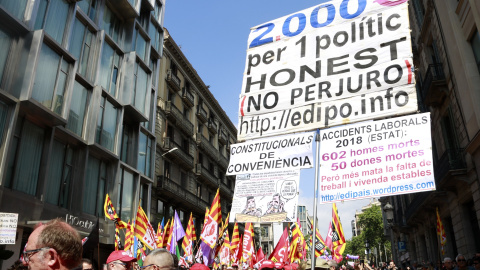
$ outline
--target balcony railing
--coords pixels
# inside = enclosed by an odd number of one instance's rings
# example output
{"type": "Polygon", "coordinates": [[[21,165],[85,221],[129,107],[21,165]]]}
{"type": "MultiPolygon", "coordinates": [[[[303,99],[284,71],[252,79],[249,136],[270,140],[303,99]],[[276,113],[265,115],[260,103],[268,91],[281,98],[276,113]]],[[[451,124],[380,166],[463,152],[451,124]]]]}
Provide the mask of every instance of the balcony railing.
{"type": "Polygon", "coordinates": [[[179,77],[175,74],[173,73],[171,69],[170,68],[167,72],[167,76],[166,79],[167,83],[171,86],[172,89],[176,91],[180,91],[181,89],[180,85],[180,81],[179,77]]]}
{"type": "Polygon", "coordinates": [[[209,207],[208,203],[196,195],[192,193],[179,184],[168,178],[164,176],[159,176],[158,179],[157,187],[161,189],[169,192],[173,194],[179,201],[185,200],[192,204],[192,205],[204,210],[207,207],[209,207]]]}
{"type": "Polygon", "coordinates": [[[230,195],[229,196],[229,197],[233,197],[233,192],[225,183],[221,182],[220,186],[221,190],[222,191],[226,194],[230,195]]]}
{"type": "Polygon", "coordinates": [[[197,146],[205,151],[213,160],[217,160],[218,155],[219,153],[217,149],[211,144],[209,140],[204,137],[201,133],[197,133],[196,136],[196,142],[197,146]]]}
{"type": "Polygon", "coordinates": [[[218,159],[218,163],[222,169],[226,169],[228,166],[229,162],[228,158],[223,155],[224,154],[219,154],[218,157],[219,157],[218,159]]]}
{"type": "Polygon", "coordinates": [[[172,120],[177,123],[177,126],[184,132],[190,136],[194,135],[193,134],[193,125],[181,112],[171,101],[167,101],[166,104],[165,108],[165,112],[167,116],[170,120],[172,120]]]}
{"type": "Polygon", "coordinates": [[[203,107],[202,105],[199,105],[197,109],[197,116],[200,121],[205,122],[207,121],[207,112],[203,107]]]}
{"type": "Polygon", "coordinates": [[[466,169],[466,166],[464,150],[463,148],[458,148],[454,149],[447,149],[440,158],[434,161],[434,174],[436,181],[437,186],[445,177],[449,171],[456,170],[466,169]]]}
{"type": "Polygon", "coordinates": [[[440,104],[443,100],[444,96],[446,96],[446,90],[445,85],[446,87],[445,76],[442,64],[438,63],[439,64],[431,64],[429,65],[423,81],[422,98],[428,106],[429,105],[436,106],[440,104]]]}
{"type": "Polygon", "coordinates": [[[165,137],[163,141],[164,149],[166,151],[173,150],[171,149],[178,148],[175,150],[170,152],[169,157],[173,158],[183,163],[183,165],[186,165],[191,168],[193,167],[193,158],[190,154],[188,148],[186,147],[181,146],[174,141],[174,140],[169,137],[165,137]]]}
{"type": "Polygon", "coordinates": [[[218,179],[214,176],[213,172],[211,172],[201,164],[196,164],[195,169],[195,174],[206,180],[207,180],[208,183],[213,186],[218,186],[218,179]]]}
{"type": "Polygon", "coordinates": [[[227,133],[224,128],[221,128],[219,132],[218,138],[219,142],[220,142],[225,145],[226,143],[227,145],[228,137],[227,133]]]}
{"type": "Polygon", "coordinates": [[[208,127],[209,131],[213,133],[217,133],[217,126],[216,122],[212,119],[209,119],[208,122],[208,127]]]}
{"type": "Polygon", "coordinates": [[[182,98],[184,102],[184,103],[191,107],[194,105],[194,97],[190,90],[189,90],[185,87],[183,87],[182,94],[182,98]]]}

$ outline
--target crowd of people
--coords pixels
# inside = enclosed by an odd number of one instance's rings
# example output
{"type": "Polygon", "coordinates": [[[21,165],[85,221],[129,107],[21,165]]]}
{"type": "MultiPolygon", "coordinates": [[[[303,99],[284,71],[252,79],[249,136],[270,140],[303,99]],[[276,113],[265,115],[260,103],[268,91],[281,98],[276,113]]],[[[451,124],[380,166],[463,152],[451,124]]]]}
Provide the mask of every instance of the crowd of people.
{"type": "MultiPolygon", "coordinates": [[[[78,232],[65,222],[56,219],[44,224],[39,224],[29,237],[21,259],[9,268],[10,270],[96,270],[91,260],[82,258],[82,241],[78,232]]],[[[453,260],[447,256],[442,262],[417,264],[416,262],[405,267],[397,267],[393,261],[388,264],[384,263],[378,266],[370,265],[362,261],[349,265],[338,266],[336,261],[317,258],[313,267],[309,260],[294,264],[286,264],[266,260],[256,266],[260,270],[386,270],[480,270],[480,253],[468,260],[464,255],[460,254],[453,260]]],[[[182,266],[179,267],[177,258],[164,248],[159,248],[151,251],[143,262],[142,266],[136,263],[137,259],[122,250],[115,251],[110,254],[101,270],[181,270],[186,268],[182,266]]],[[[210,270],[210,268],[197,262],[188,268],[192,270],[210,270]]],[[[219,270],[239,270],[238,265],[228,266],[220,266],[219,270]]],[[[254,268],[242,267],[246,270],[254,270],[254,268]]]]}

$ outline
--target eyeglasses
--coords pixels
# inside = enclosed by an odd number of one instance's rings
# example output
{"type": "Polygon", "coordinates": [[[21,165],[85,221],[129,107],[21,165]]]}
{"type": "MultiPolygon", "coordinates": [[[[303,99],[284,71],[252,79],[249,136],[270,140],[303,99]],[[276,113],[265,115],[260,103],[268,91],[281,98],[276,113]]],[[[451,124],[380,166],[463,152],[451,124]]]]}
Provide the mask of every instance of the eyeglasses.
{"type": "Polygon", "coordinates": [[[25,250],[23,253],[23,258],[25,263],[29,263],[30,259],[30,257],[34,255],[36,253],[42,250],[46,249],[50,249],[50,247],[42,247],[42,248],[31,250],[25,250]]]}
{"type": "Polygon", "coordinates": [[[128,263],[114,262],[114,264],[116,264],[121,265],[127,269],[131,269],[132,265],[131,263],[126,264],[128,263]]]}
{"type": "Polygon", "coordinates": [[[467,260],[463,259],[457,259],[457,262],[463,261],[464,262],[467,260]]]}
{"type": "Polygon", "coordinates": [[[139,267],[141,270],[143,270],[151,266],[154,266],[158,268],[158,269],[162,269],[171,268],[170,266],[161,266],[154,264],[151,264],[147,265],[139,267]]]}

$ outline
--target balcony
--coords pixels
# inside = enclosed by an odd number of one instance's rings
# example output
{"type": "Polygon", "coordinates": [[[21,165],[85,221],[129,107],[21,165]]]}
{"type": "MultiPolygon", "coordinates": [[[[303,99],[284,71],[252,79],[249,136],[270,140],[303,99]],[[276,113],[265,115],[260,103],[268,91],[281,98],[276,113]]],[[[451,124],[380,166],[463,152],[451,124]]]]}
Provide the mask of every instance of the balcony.
{"type": "Polygon", "coordinates": [[[181,90],[180,84],[180,80],[178,76],[177,75],[173,73],[171,69],[170,68],[167,72],[167,75],[166,80],[168,84],[173,90],[178,92],[179,91],[181,90]]]}
{"type": "Polygon", "coordinates": [[[184,103],[190,107],[193,107],[194,103],[194,96],[191,91],[185,87],[183,87],[182,94],[182,99],[184,103]]]}
{"type": "Polygon", "coordinates": [[[208,121],[208,125],[207,125],[210,132],[216,134],[217,132],[217,127],[218,127],[215,121],[216,120],[210,119],[208,121]]]}
{"type": "Polygon", "coordinates": [[[218,154],[219,153],[217,149],[200,133],[197,133],[196,136],[196,142],[197,146],[203,150],[208,155],[214,160],[217,160],[218,154]]]}
{"type": "Polygon", "coordinates": [[[225,183],[221,182],[220,186],[220,190],[230,198],[228,199],[232,199],[233,197],[233,192],[225,183]]]}
{"type": "Polygon", "coordinates": [[[425,75],[422,85],[422,98],[427,106],[437,107],[441,105],[446,97],[448,92],[448,90],[443,69],[442,64],[430,64],[425,75]]]}
{"type": "Polygon", "coordinates": [[[164,176],[158,176],[157,180],[157,191],[163,196],[170,199],[175,200],[176,203],[183,204],[187,208],[194,208],[198,212],[204,212],[206,208],[211,206],[208,203],[196,195],[185,189],[184,187],[170,179],[164,176]]]}
{"type": "Polygon", "coordinates": [[[205,181],[206,181],[206,183],[214,187],[218,187],[218,179],[213,175],[215,174],[206,168],[201,164],[196,164],[195,167],[195,174],[205,181]]]}
{"type": "Polygon", "coordinates": [[[436,181],[437,187],[445,182],[449,175],[454,176],[463,175],[461,174],[466,174],[466,170],[465,155],[463,148],[458,148],[454,149],[447,149],[439,159],[434,160],[434,174],[436,181]]]}
{"type": "Polygon", "coordinates": [[[190,154],[188,148],[183,147],[176,143],[173,139],[169,137],[165,137],[163,140],[163,147],[164,151],[169,151],[175,148],[177,148],[177,149],[170,152],[167,156],[168,158],[180,163],[183,167],[188,167],[188,169],[192,169],[193,167],[193,158],[190,154]]]}
{"type": "Polygon", "coordinates": [[[180,111],[171,101],[167,101],[166,103],[165,110],[166,115],[169,120],[175,123],[176,123],[177,128],[178,127],[185,133],[189,136],[193,136],[193,125],[180,111]]]}
{"type": "Polygon", "coordinates": [[[223,143],[221,144],[226,145],[228,141],[228,137],[227,133],[224,128],[221,128],[219,131],[218,139],[220,143],[223,143]]]}
{"type": "Polygon", "coordinates": [[[218,163],[219,164],[221,168],[226,170],[229,164],[229,162],[228,158],[223,155],[224,154],[219,154],[218,163]]]}
{"type": "Polygon", "coordinates": [[[206,122],[207,120],[207,112],[203,107],[202,105],[198,105],[197,112],[196,114],[199,121],[200,120],[202,122],[206,122]]]}

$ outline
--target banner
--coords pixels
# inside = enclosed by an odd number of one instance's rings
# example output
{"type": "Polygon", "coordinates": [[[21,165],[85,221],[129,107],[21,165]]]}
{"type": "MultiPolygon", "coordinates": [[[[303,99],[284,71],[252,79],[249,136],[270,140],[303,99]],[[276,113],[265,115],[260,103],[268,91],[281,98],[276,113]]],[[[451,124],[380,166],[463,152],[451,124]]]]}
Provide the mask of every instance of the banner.
{"type": "Polygon", "coordinates": [[[237,175],[235,188],[230,217],[230,222],[288,222],[295,221],[297,217],[297,212],[299,184],[299,180],[300,174],[299,170],[291,170],[289,171],[237,175]]]}
{"type": "Polygon", "coordinates": [[[410,193],[435,190],[435,183],[433,169],[430,118],[430,113],[424,113],[378,121],[372,121],[322,130],[320,134],[321,143],[320,152],[320,202],[325,203],[410,193]]]}
{"type": "Polygon", "coordinates": [[[314,132],[302,133],[256,140],[252,140],[244,143],[232,144],[230,147],[230,162],[225,175],[234,175],[250,173],[259,173],[273,171],[281,171],[306,168],[312,168],[313,164],[312,146],[314,139],[314,132]]]}
{"type": "Polygon", "coordinates": [[[249,36],[244,75],[239,103],[239,119],[237,140],[241,141],[266,136],[271,136],[320,128],[378,118],[415,112],[417,108],[417,100],[414,77],[412,71],[413,65],[407,0],[389,1],[357,0],[353,1],[341,0],[328,0],[321,4],[252,28],[249,36]]]}

